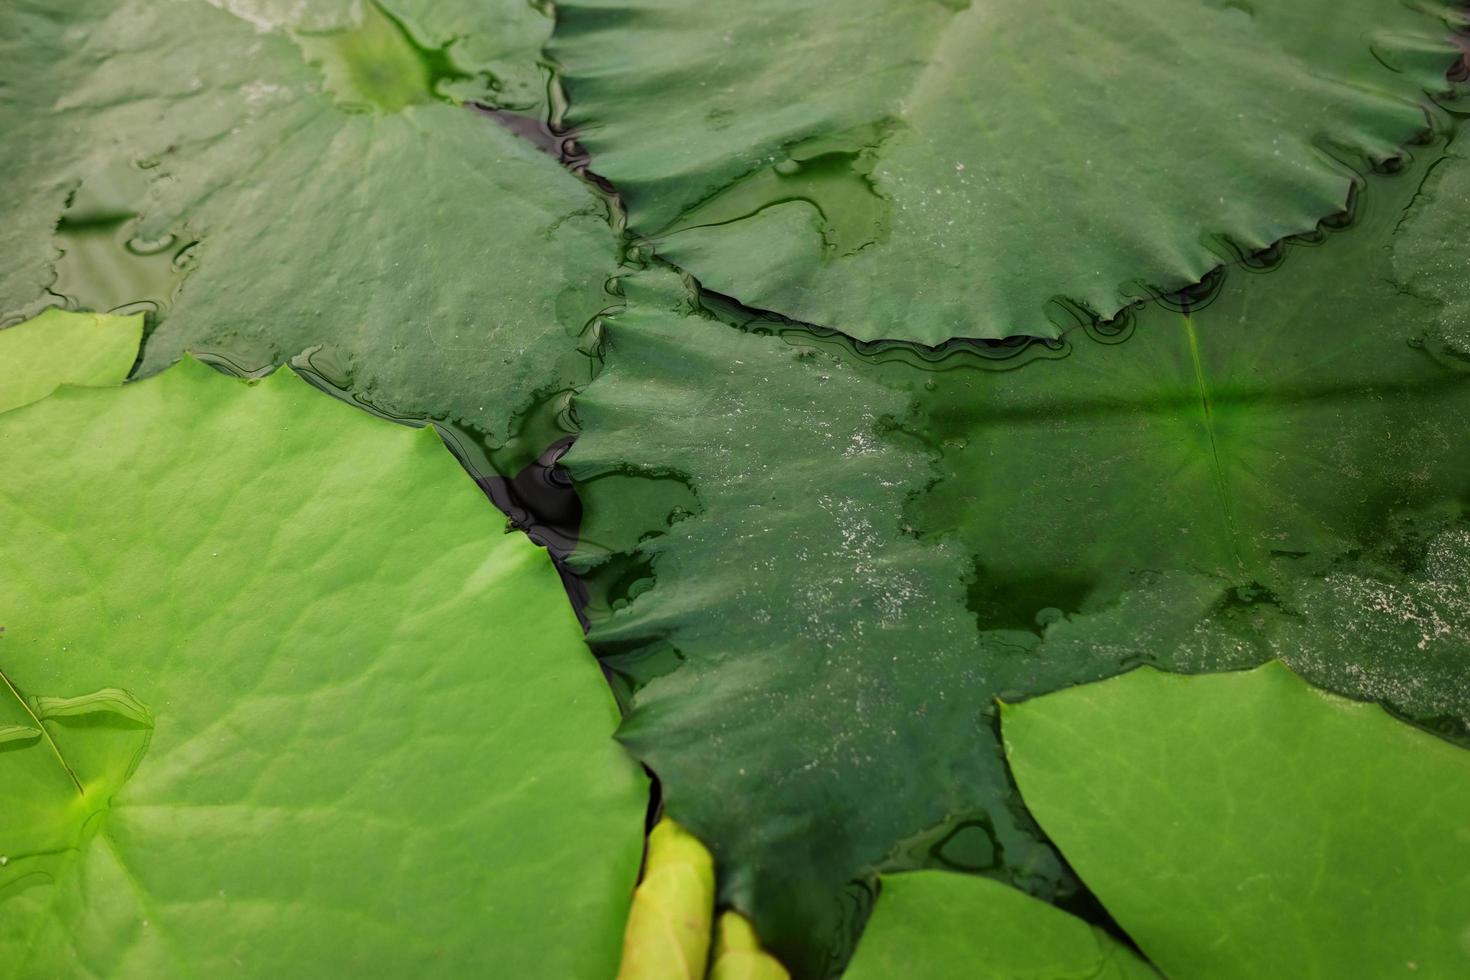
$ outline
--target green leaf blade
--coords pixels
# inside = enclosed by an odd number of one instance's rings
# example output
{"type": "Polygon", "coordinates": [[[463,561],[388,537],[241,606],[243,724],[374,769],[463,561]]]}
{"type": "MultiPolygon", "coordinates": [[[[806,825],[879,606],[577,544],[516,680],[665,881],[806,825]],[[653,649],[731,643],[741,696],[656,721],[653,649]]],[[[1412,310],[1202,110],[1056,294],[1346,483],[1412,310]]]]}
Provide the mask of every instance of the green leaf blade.
{"type": "Polygon", "coordinates": [[[1343,209],[1354,165],[1389,157],[1426,127],[1425,93],[1449,90],[1446,72],[1460,55],[1449,26],[1462,18],[1362,0],[1349,9],[1325,0],[1288,6],[1155,2],[1045,8],[1021,2],[952,3],[873,0],[842,4],[769,0],[710,9],[689,0],[577,0],[559,5],[552,50],[566,70],[571,115],[600,172],[620,188],[633,227],[708,287],[743,302],[867,340],[900,339],[933,346],[958,337],[1055,336],[1068,321],[1068,305],[1108,319],[1137,298],[1190,285],[1238,251],[1252,253],[1343,209]]]}
{"type": "Polygon", "coordinates": [[[189,360],[157,377],[108,392],[70,389],[0,420],[9,465],[0,476],[0,565],[24,571],[6,591],[0,662],[17,693],[0,711],[19,713],[32,697],[58,752],[30,743],[0,753],[8,804],[0,816],[0,940],[3,976],[68,975],[81,960],[117,977],[227,972],[249,976],[463,974],[505,969],[518,975],[609,976],[617,963],[626,904],[640,857],[647,781],[610,736],[618,715],[546,554],[504,524],[431,431],[399,428],[326,398],[286,370],[248,385],[189,360]],[[17,435],[22,426],[67,433],[66,450],[17,435]]]}
{"type": "Polygon", "coordinates": [[[1400,174],[1370,180],[1353,226],[1282,248],[1279,268],[1233,268],[1185,314],[1174,304],[1147,305],[1111,331],[1078,326],[1060,344],[923,352],[888,344],[868,348],[652,283],[658,271],[624,278],[629,310],[608,319],[608,369],[577,402],[586,431],[567,458],[586,506],[583,545],[623,555],[613,601],[594,618],[593,639],[634,689],[622,737],[662,777],[669,810],[711,844],[722,864],[721,899],[748,912],[776,953],[800,976],[828,976],[842,960],[870,892],[849,884],[882,872],[948,864],[940,838],[960,822],[985,839],[972,866],[1046,898],[1065,895],[1072,879],[1026,821],[993,753],[987,706],[1105,677],[1143,661],[1179,671],[1242,669],[1279,657],[1321,687],[1377,702],[1457,739],[1470,732],[1470,606],[1463,587],[1470,561],[1465,512],[1470,379],[1434,303],[1394,281],[1394,250],[1433,244],[1411,208],[1426,171],[1457,165],[1432,146],[1400,174]],[[781,794],[751,794],[752,786],[781,785],[781,794]]]}
{"type": "MultiPolygon", "coordinates": [[[[1059,663],[1095,655],[1189,672],[1242,668],[1278,657],[1324,688],[1375,701],[1462,738],[1470,729],[1470,687],[1462,667],[1470,650],[1470,601],[1456,585],[1470,551],[1465,520],[1470,457],[1454,448],[1470,438],[1470,363],[1456,354],[1452,317],[1400,281],[1403,255],[1435,253],[1450,267],[1466,253],[1418,204],[1422,182],[1458,179],[1465,161],[1432,147],[1401,174],[1374,180],[1363,192],[1354,227],[1283,247],[1278,265],[1263,271],[1233,267],[1191,312],[1153,303],[1132,312],[1114,337],[1078,328],[1056,352],[941,374],[891,370],[916,391],[916,427],[940,444],[939,480],[912,503],[907,514],[924,535],[950,536],[973,560],[969,602],[982,629],[1025,631],[1043,640],[1039,659],[1059,663]]],[[[1464,216],[1460,199],[1444,196],[1440,208],[1464,216]]]]}
{"type": "Polygon", "coordinates": [[[1079,873],[1147,954],[1169,975],[1206,977],[1396,975],[1455,976],[1470,966],[1464,935],[1470,920],[1463,897],[1470,882],[1470,840],[1461,817],[1470,801],[1470,753],[1396,721],[1377,706],[1355,703],[1314,690],[1278,662],[1247,672],[1189,677],[1145,669],[1005,708],[1002,727],[1008,757],[1027,803],[1079,873]]]}
{"type": "Polygon", "coordinates": [[[851,980],[880,980],[893,977],[920,977],[936,980],[1053,980],[1060,978],[1111,980],[1158,980],[1159,974],[1137,955],[1097,927],[1015,889],[989,879],[938,871],[920,871],[882,877],[882,893],[849,969],[843,975],[851,980]]]}
{"type": "MultiPolygon", "coordinates": [[[[551,20],[524,2],[261,3],[216,4],[195,0],[166,5],[95,0],[65,7],[26,0],[0,11],[0,57],[28,81],[0,111],[9,141],[6,170],[15,192],[4,206],[0,317],[25,315],[54,286],[77,309],[150,308],[154,319],[138,371],[146,377],[192,351],[248,374],[293,360],[349,399],[392,418],[433,419],[475,433],[493,452],[507,442],[514,419],[537,395],[587,381],[592,364],[578,349],[580,335],[610,300],[602,287],[619,254],[604,200],[550,157],[466,103],[539,114],[545,88],[538,57],[551,20]],[[145,245],[164,268],[113,275],[145,245]],[[94,229],[56,239],[58,216],[94,229]],[[87,202],[117,189],[101,212],[87,202]]],[[[504,460],[512,474],[529,458],[504,460]]]]}
{"type": "MultiPolygon", "coordinates": [[[[902,528],[903,501],[929,478],[929,454],[891,432],[909,399],[840,359],[696,316],[676,275],[654,269],[624,280],[629,309],[610,319],[608,367],[576,404],[585,431],[565,459],[588,504],[581,543],[587,563],[619,550],[650,565],[654,586],[594,620],[591,641],[615,652],[604,662],[639,675],[638,652],[659,644],[678,651],[678,669],[642,676],[619,738],[660,776],[666,811],[710,846],[722,868],[720,902],[747,911],[768,949],[797,976],[827,976],[845,962],[868,893],[853,880],[869,878],[903,841],[958,814],[987,813],[1004,867],[1047,895],[1062,887],[1063,871],[1024,817],[1007,808],[1009,789],[984,709],[1016,671],[1017,647],[977,635],[965,603],[959,553],[915,539],[902,528]],[[617,480],[630,472],[682,478],[692,490],[696,513],[669,520],[651,509],[648,479],[617,480]]],[[[1081,656],[1054,665],[1063,676],[1095,669],[1081,656]]]]}
{"type": "Polygon", "coordinates": [[[52,307],[23,323],[0,330],[0,413],[43,399],[63,384],[98,387],[121,384],[130,372],[138,355],[144,325],[142,315],[120,316],[72,313],[52,307]]]}

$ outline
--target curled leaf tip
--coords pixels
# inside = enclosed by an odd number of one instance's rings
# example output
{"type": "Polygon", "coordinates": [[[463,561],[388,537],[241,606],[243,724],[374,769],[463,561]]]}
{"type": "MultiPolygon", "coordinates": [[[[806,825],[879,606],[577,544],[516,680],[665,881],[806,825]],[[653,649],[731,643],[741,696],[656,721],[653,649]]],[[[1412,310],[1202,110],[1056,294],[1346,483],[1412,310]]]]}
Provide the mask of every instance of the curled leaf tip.
{"type": "Polygon", "coordinates": [[[761,948],[759,938],[750,922],[737,911],[723,912],[718,921],[710,980],[789,980],[789,973],[780,962],[761,948]]]}
{"type": "Polygon", "coordinates": [[[665,817],[654,827],[649,837],[647,857],[643,878],[634,895],[627,926],[618,980],[699,980],[705,976],[713,915],[715,877],[712,855],[699,840],[674,821],[665,817]]]}

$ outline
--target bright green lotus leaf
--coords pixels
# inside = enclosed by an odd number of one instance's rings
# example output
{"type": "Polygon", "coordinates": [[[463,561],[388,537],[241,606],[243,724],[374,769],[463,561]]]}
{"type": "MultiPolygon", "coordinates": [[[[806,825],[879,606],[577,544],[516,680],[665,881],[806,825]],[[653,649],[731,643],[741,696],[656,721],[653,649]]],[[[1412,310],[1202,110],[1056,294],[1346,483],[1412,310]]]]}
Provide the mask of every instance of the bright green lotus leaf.
{"type": "Polygon", "coordinates": [[[602,286],[618,250],[600,197],[550,158],[463,102],[535,107],[542,90],[536,58],[550,20],[522,0],[303,4],[279,0],[88,0],[64,5],[25,0],[0,12],[0,79],[13,94],[0,109],[8,194],[0,238],[9,261],[0,280],[0,317],[41,302],[48,286],[79,308],[157,309],[160,322],[146,343],[140,373],[157,372],[190,349],[250,371],[311,351],[310,369],[357,401],[392,416],[439,419],[482,432],[493,445],[505,441],[512,417],[538,392],[588,380],[591,365],[577,350],[579,335],[608,301],[602,286]],[[56,262],[52,231],[60,215],[64,255],[56,262]]]}
{"type": "Polygon", "coordinates": [[[845,977],[849,980],[891,980],[896,977],[935,980],[1058,980],[1064,978],[1111,980],[1158,978],[1158,974],[1132,951],[1099,929],[1061,910],[992,880],[940,871],[920,871],[882,877],[882,893],[845,977]]]}
{"type": "Polygon", "coordinates": [[[1142,669],[1104,682],[1073,688],[1004,709],[1002,727],[1008,756],[1028,806],[1119,923],[1166,975],[1177,977],[1463,976],[1470,971],[1470,832],[1463,817],[1470,805],[1470,753],[1393,719],[1376,706],[1346,701],[1311,688],[1278,663],[1248,672],[1189,677],[1142,669]]]}
{"type": "MultiPolygon", "coordinates": [[[[672,273],[652,271],[624,280],[629,309],[611,319],[606,370],[576,403],[585,430],[566,460],[585,502],[584,561],[598,545],[627,548],[632,578],[654,577],[654,585],[594,619],[591,639],[613,669],[642,677],[619,737],[660,776],[667,812],[709,845],[720,867],[721,903],[748,914],[771,951],[798,976],[824,976],[841,968],[867,903],[867,890],[849,883],[870,876],[904,841],[957,815],[983,815],[997,843],[997,872],[1048,896],[1057,889],[1060,866],[1015,812],[986,709],[998,690],[1009,690],[1017,645],[1008,635],[991,644],[977,633],[965,603],[963,554],[919,542],[900,527],[903,502],[930,478],[929,454],[889,431],[909,400],[825,353],[790,346],[695,315],[683,286],[672,273]],[[691,484],[696,512],[676,511],[672,522],[634,520],[659,483],[627,477],[630,472],[691,484]]],[[[1075,663],[1054,666],[1064,679],[1093,668],[1085,651],[1075,663]]]]}
{"type": "Polygon", "coordinates": [[[24,323],[0,331],[0,413],[45,398],[60,385],[105,386],[120,384],[127,376],[136,360],[143,330],[143,315],[122,316],[70,313],[53,307],[24,323]]]}
{"type": "Polygon", "coordinates": [[[326,398],[286,370],[248,385],[189,360],[157,377],[110,391],[70,388],[0,418],[0,567],[4,567],[0,648],[0,976],[506,976],[608,977],[617,966],[624,913],[640,860],[646,780],[610,736],[618,715],[545,552],[511,533],[431,432],[399,428],[326,398]]]}
{"type": "Polygon", "coordinates": [[[1055,336],[1055,316],[1070,304],[1107,318],[1150,289],[1174,290],[1197,280],[1226,256],[1261,249],[1344,208],[1352,175],[1344,161],[1382,158],[1425,127],[1424,93],[1449,89],[1446,72],[1460,55],[1448,25],[1465,21],[1449,8],[1361,0],[1252,4],[1207,0],[1136,0],[1040,7],[1025,0],[767,0],[713,5],[692,0],[574,0],[558,4],[552,51],[564,67],[573,120],[599,172],[618,187],[633,227],[711,290],[863,339],[898,338],[935,346],[951,337],[1055,336]]]}

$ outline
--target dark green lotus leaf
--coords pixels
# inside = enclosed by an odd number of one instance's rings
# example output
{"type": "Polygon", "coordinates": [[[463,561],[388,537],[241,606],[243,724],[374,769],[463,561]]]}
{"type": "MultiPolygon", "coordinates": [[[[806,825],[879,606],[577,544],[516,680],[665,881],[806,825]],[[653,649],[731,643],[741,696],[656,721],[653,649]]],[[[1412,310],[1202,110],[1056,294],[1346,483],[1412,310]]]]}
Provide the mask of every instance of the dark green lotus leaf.
{"type": "Polygon", "coordinates": [[[1002,728],[1009,760],[1028,805],[1120,925],[1167,976],[1181,978],[1461,976],[1470,970],[1469,854],[1464,814],[1470,805],[1470,753],[1393,719],[1375,706],[1350,702],[1313,689],[1278,663],[1247,672],[1190,678],[1146,669],[1005,708],[1002,728]]]}
{"type": "Polygon", "coordinates": [[[605,979],[616,969],[628,899],[641,858],[647,781],[611,736],[618,714],[545,552],[511,533],[432,432],[392,425],[327,398],[285,369],[251,386],[188,360],[159,376],[115,390],[68,389],[0,416],[0,627],[0,977],[546,976],[605,979]]]}
{"type": "MultiPolygon", "coordinates": [[[[1058,888],[1060,866],[1015,814],[987,713],[994,691],[1015,689],[1008,662],[1024,651],[1011,636],[981,637],[966,606],[962,552],[919,542],[900,526],[904,499],[931,478],[929,453],[890,429],[908,407],[908,395],[886,387],[824,351],[802,350],[692,314],[686,289],[672,273],[652,271],[624,281],[630,307],[612,320],[607,368],[576,404],[585,431],[566,459],[586,501],[585,550],[620,539],[640,563],[650,566],[656,584],[595,624],[591,636],[614,668],[656,675],[644,658],[681,665],[638,690],[619,737],[660,776],[668,812],[711,846],[720,865],[723,900],[752,916],[765,944],[800,975],[821,976],[841,968],[867,894],[844,887],[886,862],[901,842],[958,814],[984,816],[999,852],[997,872],[1048,896],[1058,888]],[[666,524],[659,513],[641,542],[631,515],[648,510],[649,480],[628,478],[628,471],[689,481],[695,500],[666,524]]],[[[1076,663],[1053,665],[1063,680],[1086,671],[1094,659],[1084,650],[1076,663]]]]}
{"type": "Polygon", "coordinates": [[[863,902],[843,884],[881,870],[935,864],[980,870],[1047,897],[1066,887],[995,764],[987,705],[1107,676],[1139,661],[1198,671],[1249,666],[1280,656],[1320,685],[1375,701],[1460,737],[1470,735],[1470,608],[1461,585],[1470,566],[1470,456],[1470,371],[1436,327],[1440,306],[1392,282],[1392,252],[1420,234],[1398,220],[1442,151],[1431,147],[1400,175],[1375,178],[1364,191],[1355,226],[1284,247],[1270,270],[1233,266],[1190,310],[1153,303],[1108,330],[1078,327],[1054,346],[960,348],[936,359],[906,347],[863,347],[748,315],[742,331],[712,317],[716,308],[655,271],[625,281],[630,308],[612,320],[607,371],[578,402],[585,433],[568,458],[587,504],[586,562],[603,548],[613,600],[594,610],[593,640],[611,667],[633,678],[632,711],[621,736],[663,779],[670,812],[710,844],[720,861],[724,898],[753,917],[764,941],[804,976],[839,967],[863,902]]]}
{"type": "Polygon", "coordinates": [[[1470,275],[1470,250],[1455,246],[1463,240],[1465,223],[1470,220],[1470,161],[1457,154],[1446,158],[1425,180],[1411,208],[1406,212],[1394,250],[1394,278],[1406,288],[1440,304],[1439,331],[1453,356],[1470,361],[1470,275]]]}
{"type": "Polygon", "coordinates": [[[933,345],[954,337],[1055,336],[1059,299],[1107,318],[1150,288],[1173,290],[1195,281],[1229,255],[1262,248],[1343,208],[1351,178],[1344,161],[1382,158],[1425,127],[1424,93],[1447,90],[1446,71],[1460,55],[1447,24],[1464,22],[1449,6],[1333,0],[1264,4],[1201,0],[1136,0],[1040,7],[1024,0],[766,0],[712,5],[691,0],[572,0],[559,4],[552,51],[564,66],[572,114],[599,172],[619,186],[633,227],[713,291],[863,339],[898,338],[933,345]]]}
{"type": "Polygon", "coordinates": [[[1044,664],[1092,662],[1095,669],[1079,680],[1102,676],[1119,664],[1150,662],[1181,671],[1208,671],[1251,667],[1271,658],[1280,659],[1320,686],[1383,704],[1416,721],[1462,741],[1470,737],[1470,598],[1464,585],[1470,572],[1470,524],[1463,517],[1412,527],[1366,556],[1338,561],[1326,574],[1299,576],[1277,593],[1257,585],[1231,587],[1216,577],[1178,572],[1142,573],[1133,589],[1100,610],[1065,615],[1056,609],[1028,655],[1044,664]]]}
{"type": "Polygon", "coordinates": [[[326,381],[387,415],[440,418],[504,441],[513,415],[540,389],[561,389],[590,376],[576,339],[607,301],[602,283],[616,261],[616,241],[599,197],[550,158],[463,103],[473,101],[539,110],[542,74],[535,61],[550,21],[521,0],[302,4],[273,0],[150,2],[146,0],[88,0],[62,5],[24,0],[0,12],[0,80],[9,94],[0,109],[7,188],[0,241],[8,260],[0,284],[0,315],[15,316],[43,301],[48,286],[80,309],[156,309],[160,323],[147,339],[141,372],[156,372],[190,349],[250,371],[311,351],[310,367],[326,381]]]}
{"type": "MultiPolygon", "coordinates": [[[[1381,699],[1423,721],[1451,718],[1470,731],[1470,690],[1463,668],[1470,651],[1470,605],[1454,584],[1470,554],[1465,548],[1470,478],[1470,365],[1439,325],[1448,309],[1393,282],[1399,257],[1435,249],[1442,267],[1464,262],[1465,248],[1444,237],[1450,218],[1399,221],[1424,172],[1447,183],[1463,172],[1464,162],[1450,157],[1437,167],[1423,161],[1413,174],[1377,181],[1366,195],[1358,228],[1332,235],[1321,247],[1290,246],[1279,269],[1261,275],[1234,269],[1205,308],[1191,314],[1150,304],[1106,344],[1077,331],[1055,359],[1034,359],[1012,370],[950,372],[919,394],[926,430],[944,446],[940,481],[911,511],[916,527],[955,535],[975,557],[970,600],[982,628],[1029,629],[1085,645],[1103,643],[1095,621],[1076,631],[1058,624],[1069,614],[1111,612],[1110,651],[1200,669],[1281,657],[1319,683],[1355,696],[1381,699]],[[1214,623],[1192,639],[1185,634],[1204,617],[1214,623]],[[1182,631],[1173,643],[1161,639],[1172,623],[1182,631]]],[[[1441,213],[1465,216],[1467,204],[1440,200],[1441,213]]]]}

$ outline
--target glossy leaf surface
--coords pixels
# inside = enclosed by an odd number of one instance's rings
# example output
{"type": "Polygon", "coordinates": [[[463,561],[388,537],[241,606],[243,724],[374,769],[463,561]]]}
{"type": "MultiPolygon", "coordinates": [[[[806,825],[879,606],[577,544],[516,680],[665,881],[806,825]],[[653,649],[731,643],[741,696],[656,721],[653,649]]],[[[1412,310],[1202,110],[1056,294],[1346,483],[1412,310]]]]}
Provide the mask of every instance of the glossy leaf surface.
{"type": "Polygon", "coordinates": [[[1423,93],[1449,89],[1446,72],[1459,56],[1446,21],[1463,22],[1449,10],[1367,0],[1255,4],[1194,0],[1038,5],[1027,0],[768,0],[712,5],[690,0],[575,0],[559,5],[553,52],[565,67],[572,113],[599,171],[619,187],[634,227],[709,288],[743,302],[865,339],[898,338],[935,346],[953,337],[1053,336],[1068,306],[1108,318],[1136,298],[1189,285],[1233,254],[1261,249],[1344,208],[1351,178],[1343,163],[1384,157],[1424,128],[1423,93]]]}
{"type": "Polygon", "coordinates": [[[1283,248],[1279,269],[1233,268],[1185,314],[1163,303],[1139,309],[1112,334],[1078,327],[1058,344],[962,349],[931,357],[896,345],[866,347],[697,300],[666,271],[624,279],[630,309],[611,320],[607,371],[578,402],[586,432],[568,459],[587,505],[586,563],[610,550],[611,602],[594,613],[593,642],[633,689],[623,740],[663,778],[669,810],[711,844],[722,866],[721,898],[747,914],[793,974],[817,976],[838,969],[863,917],[872,873],[933,865],[990,873],[1045,898],[1067,890],[1067,876],[1032,831],[996,759],[988,705],[1107,676],[1141,661],[1196,671],[1249,667],[1282,656],[1318,685],[1382,703],[1461,739],[1470,731],[1467,497],[1470,373],[1439,320],[1439,306],[1394,281],[1393,254],[1428,234],[1410,206],[1442,150],[1431,147],[1399,176],[1369,180],[1354,226],[1283,248]]]}
{"type": "MultiPolygon", "coordinates": [[[[644,678],[619,737],[661,777],[666,811],[710,845],[721,868],[721,900],[750,916],[770,950],[797,975],[822,975],[840,967],[865,910],[866,890],[848,883],[871,873],[901,841],[960,813],[987,813],[1001,853],[997,869],[1046,894],[1057,889],[1060,867],[1007,805],[1009,789],[985,712],[995,690],[1010,689],[1014,644],[1007,638],[992,646],[976,632],[965,602],[961,553],[922,544],[901,528],[902,502],[929,477],[929,455],[889,432],[908,399],[829,355],[738,331],[696,314],[678,277],[656,270],[623,281],[630,308],[612,319],[607,369],[577,402],[585,431],[566,459],[587,500],[584,561],[595,562],[597,545],[623,540],[634,563],[657,582],[594,623],[591,637],[612,667],[644,678]],[[695,512],[657,513],[641,542],[630,525],[659,487],[683,479],[693,487],[695,512]]],[[[1092,657],[1054,667],[1065,678],[1091,668],[1092,657]]]]}
{"type": "Polygon", "coordinates": [[[588,380],[591,365],[576,349],[579,335],[604,305],[603,281],[616,262],[616,242],[600,198],[545,154],[463,103],[478,102],[540,112],[542,73],[535,60],[551,22],[526,3],[331,2],[91,0],[63,5],[26,0],[0,13],[4,82],[15,93],[0,110],[9,194],[0,239],[7,262],[0,283],[0,316],[18,314],[41,301],[48,285],[78,308],[153,308],[162,322],[146,344],[141,373],[157,372],[190,349],[250,372],[308,352],[308,369],[352,398],[391,416],[433,417],[482,432],[493,445],[505,441],[513,416],[537,393],[588,380]],[[93,254],[99,248],[136,263],[163,259],[165,273],[143,270],[132,281],[93,254]],[[59,215],[74,230],[59,260],[51,233],[59,215]],[[88,228],[125,232],[83,248],[88,228]]]}
{"type": "Polygon", "coordinates": [[[1443,267],[1463,263],[1470,249],[1447,233],[1446,214],[1470,219],[1470,198],[1439,198],[1431,209],[1418,206],[1421,184],[1461,180],[1466,163],[1431,151],[1398,176],[1377,179],[1364,191],[1354,227],[1280,249],[1279,264],[1261,272],[1236,268],[1192,310],[1153,304],[1138,309],[1114,336],[1075,329],[1058,350],[938,376],[918,391],[923,432],[942,448],[941,479],[910,511],[924,533],[954,535],[974,558],[970,601],[981,627],[1044,633],[1050,651],[1087,647],[1121,662],[1130,657],[1192,670],[1248,665],[1279,656],[1324,687],[1388,703],[1418,719],[1470,732],[1470,599],[1458,585],[1470,560],[1470,453],[1470,361],[1445,306],[1402,285],[1403,258],[1433,252],[1443,267]]]}

